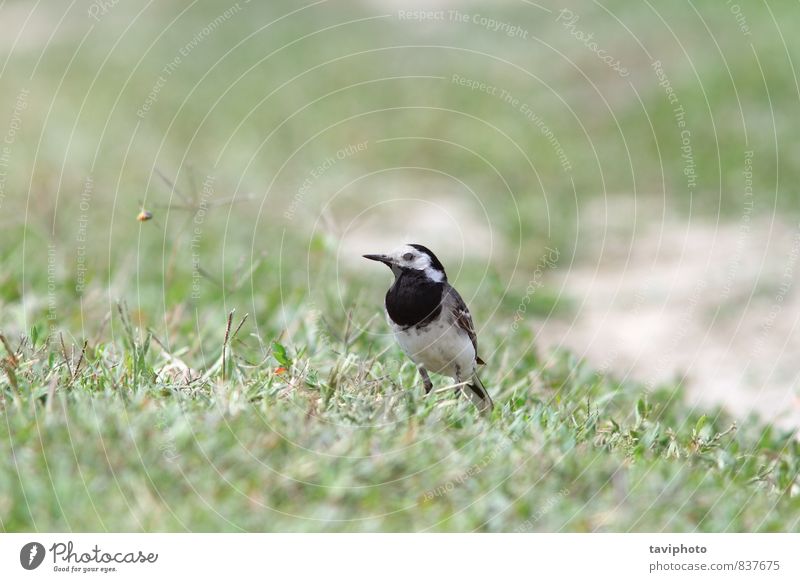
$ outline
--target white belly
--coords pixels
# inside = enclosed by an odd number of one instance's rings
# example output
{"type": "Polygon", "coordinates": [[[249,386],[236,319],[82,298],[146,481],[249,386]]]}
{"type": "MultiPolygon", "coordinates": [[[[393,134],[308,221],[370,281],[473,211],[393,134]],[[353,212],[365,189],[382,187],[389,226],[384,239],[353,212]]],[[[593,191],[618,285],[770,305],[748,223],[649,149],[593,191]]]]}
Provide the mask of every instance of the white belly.
{"type": "Polygon", "coordinates": [[[465,380],[472,376],[476,368],[476,360],[474,346],[466,333],[456,326],[442,322],[429,324],[420,330],[412,328],[405,330],[392,323],[394,335],[402,349],[417,365],[421,365],[429,371],[451,377],[459,381],[465,380]]]}

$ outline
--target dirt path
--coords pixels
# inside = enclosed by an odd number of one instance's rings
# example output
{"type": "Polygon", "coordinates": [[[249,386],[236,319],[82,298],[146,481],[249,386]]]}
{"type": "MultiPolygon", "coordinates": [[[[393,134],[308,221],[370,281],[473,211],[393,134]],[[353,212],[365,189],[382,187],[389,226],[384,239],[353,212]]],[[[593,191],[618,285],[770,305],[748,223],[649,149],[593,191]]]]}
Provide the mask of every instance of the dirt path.
{"type": "Polygon", "coordinates": [[[576,300],[577,312],[570,321],[550,320],[542,323],[541,342],[546,347],[565,346],[588,359],[598,369],[653,385],[683,377],[691,400],[703,406],[721,404],[739,418],[754,412],[783,426],[800,426],[800,281],[795,281],[800,271],[800,226],[743,215],[741,222],[722,225],[677,217],[646,219],[633,232],[624,222],[635,216],[630,201],[614,201],[607,213],[603,205],[584,214],[601,223],[582,225],[580,246],[599,249],[576,267],[561,266],[554,274],[555,282],[576,300]]]}

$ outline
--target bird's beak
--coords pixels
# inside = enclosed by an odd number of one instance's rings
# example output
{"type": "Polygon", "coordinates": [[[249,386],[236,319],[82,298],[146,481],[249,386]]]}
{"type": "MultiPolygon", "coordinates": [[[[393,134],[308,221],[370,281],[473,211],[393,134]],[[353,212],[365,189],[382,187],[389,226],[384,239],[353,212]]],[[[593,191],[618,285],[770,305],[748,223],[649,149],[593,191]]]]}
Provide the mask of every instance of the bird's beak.
{"type": "Polygon", "coordinates": [[[386,255],[382,254],[368,254],[363,256],[364,258],[375,261],[382,262],[388,266],[392,266],[392,262],[390,258],[386,255]]]}

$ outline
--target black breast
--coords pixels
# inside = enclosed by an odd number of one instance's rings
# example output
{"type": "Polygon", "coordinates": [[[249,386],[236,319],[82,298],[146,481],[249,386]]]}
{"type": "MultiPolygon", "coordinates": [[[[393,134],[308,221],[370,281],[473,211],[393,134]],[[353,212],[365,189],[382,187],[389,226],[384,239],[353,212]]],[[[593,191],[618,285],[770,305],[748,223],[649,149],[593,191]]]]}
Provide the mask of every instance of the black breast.
{"type": "Polygon", "coordinates": [[[415,270],[404,270],[386,294],[385,302],[387,311],[392,321],[401,326],[412,326],[429,323],[441,313],[441,302],[444,286],[443,282],[435,282],[427,278],[423,272],[415,270]]]}

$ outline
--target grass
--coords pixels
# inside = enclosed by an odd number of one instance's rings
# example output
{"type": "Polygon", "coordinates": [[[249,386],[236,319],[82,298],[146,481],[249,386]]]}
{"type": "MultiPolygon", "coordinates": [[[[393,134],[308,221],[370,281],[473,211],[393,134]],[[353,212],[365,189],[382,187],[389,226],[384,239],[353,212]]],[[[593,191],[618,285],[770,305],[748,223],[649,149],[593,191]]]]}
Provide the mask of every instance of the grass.
{"type": "Polygon", "coordinates": [[[721,411],[698,411],[686,405],[678,388],[666,386],[647,394],[637,385],[601,377],[566,353],[539,362],[534,354],[509,347],[493,358],[507,364],[504,376],[495,367],[484,374],[499,406],[486,421],[442,384],[434,397],[423,397],[414,370],[385,339],[373,340],[381,325],[331,329],[308,317],[293,333],[306,343],[272,343],[265,361],[254,361],[265,338],[252,337],[249,324],[234,317],[227,344],[222,321],[218,346],[205,369],[190,371],[180,356],[166,352],[152,334],[133,329],[122,309],[115,317],[124,334],[117,342],[61,348],[29,337],[4,358],[3,416],[10,440],[3,439],[0,460],[0,510],[4,530],[254,531],[796,531],[800,522],[800,445],[793,434],[761,425],[755,418],[737,425],[721,411]]]}
{"type": "MultiPolygon", "coordinates": [[[[567,352],[541,353],[535,335],[542,318],[574,315],[571,299],[546,283],[530,296],[526,290],[549,248],[559,250],[563,269],[598,241],[581,238],[580,217],[607,195],[634,195],[643,208],[672,208],[711,220],[735,218],[742,213],[744,151],[753,150],[754,213],[796,215],[797,187],[797,41],[788,28],[798,9],[786,1],[743,7],[753,36],[743,36],[728,8],[705,3],[578,3],[579,26],[627,65],[631,77],[620,80],[548,13],[524,4],[464,7],[525,28],[530,40],[500,36],[472,23],[423,26],[369,4],[299,6],[291,2],[248,3],[199,42],[168,75],[144,116],[137,116],[167,65],[222,11],[216,2],[183,5],[119,3],[98,22],[53,0],[35,11],[39,30],[63,22],[51,42],[27,43],[6,56],[0,76],[0,123],[12,118],[22,89],[27,90],[0,191],[0,407],[0,528],[6,531],[60,530],[191,531],[797,531],[800,527],[800,453],[796,436],[752,418],[733,420],[723,410],[693,408],[677,384],[652,389],[599,374],[567,352]],[[419,211],[429,199],[480,218],[497,243],[489,256],[444,256],[480,327],[485,381],[498,407],[485,421],[441,384],[435,397],[423,398],[414,370],[394,345],[377,310],[387,280],[342,255],[363,211],[386,205],[385,247],[406,232],[400,213],[419,211]],[[691,127],[698,183],[690,192],[674,113],[651,67],[660,59],[691,127]],[[497,86],[531,107],[562,146],[571,164],[566,171],[545,131],[499,97],[452,82],[455,75],[497,86]],[[338,161],[298,197],[309,173],[345,146],[364,142],[366,150],[338,161]],[[532,300],[514,328],[515,313],[526,297],[532,300]],[[153,221],[134,220],[143,207],[153,212],[153,221]]],[[[429,231],[433,247],[456,236],[429,231]]]]}

